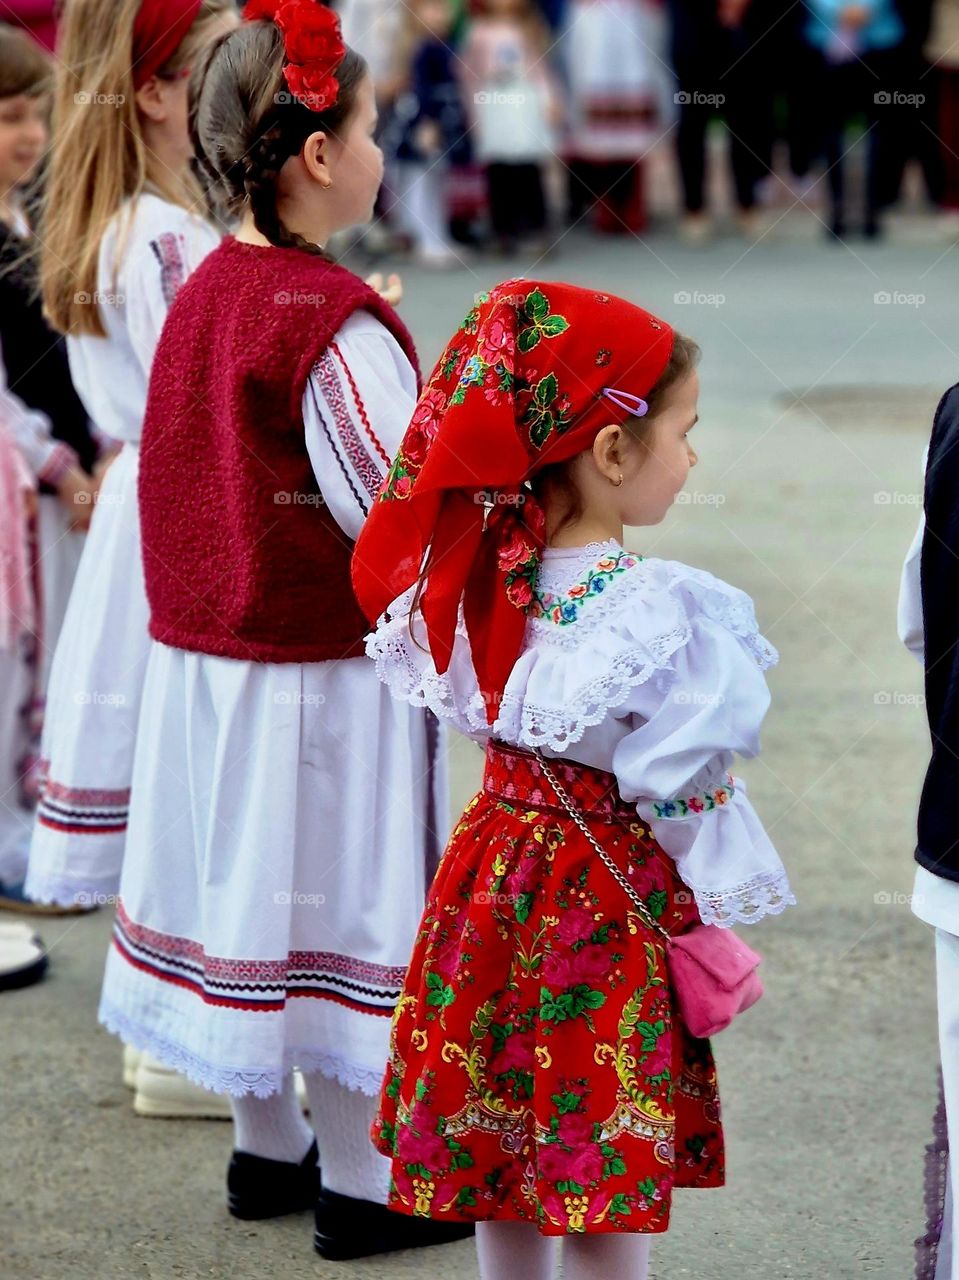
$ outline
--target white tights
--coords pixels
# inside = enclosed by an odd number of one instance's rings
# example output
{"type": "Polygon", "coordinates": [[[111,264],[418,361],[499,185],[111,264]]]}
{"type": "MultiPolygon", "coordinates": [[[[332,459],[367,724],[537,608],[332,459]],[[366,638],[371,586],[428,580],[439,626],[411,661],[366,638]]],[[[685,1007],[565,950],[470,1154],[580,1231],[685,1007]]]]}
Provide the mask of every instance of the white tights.
{"type": "Polygon", "coordinates": [[[637,1234],[587,1234],[558,1238],[541,1235],[534,1224],[516,1221],[487,1221],[476,1225],[476,1244],[481,1280],[510,1280],[519,1275],[525,1280],[553,1280],[557,1255],[562,1257],[564,1280],[647,1280],[651,1238],[637,1234]]]}
{"type": "Polygon", "coordinates": [[[281,1091],[263,1099],[249,1095],[231,1100],[235,1126],[235,1148],[252,1154],[280,1161],[300,1163],[310,1146],[314,1132],[318,1143],[323,1185],[346,1196],[385,1204],[389,1192],[391,1164],[372,1144],[369,1133],[376,1110],[377,1099],[317,1073],[303,1074],[311,1112],[312,1130],[304,1118],[290,1076],[281,1091]]]}

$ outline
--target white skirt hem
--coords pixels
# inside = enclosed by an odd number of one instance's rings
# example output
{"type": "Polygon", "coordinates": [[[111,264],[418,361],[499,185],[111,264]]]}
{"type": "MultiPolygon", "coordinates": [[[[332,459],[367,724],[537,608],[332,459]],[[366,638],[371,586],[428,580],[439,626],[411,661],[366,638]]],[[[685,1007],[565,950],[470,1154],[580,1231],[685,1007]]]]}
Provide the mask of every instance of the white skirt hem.
{"type": "Polygon", "coordinates": [[[64,907],[91,907],[116,905],[119,886],[119,875],[99,879],[76,877],[44,872],[32,863],[28,870],[24,889],[25,895],[33,901],[44,904],[52,904],[64,907]]]}
{"type": "Polygon", "coordinates": [[[307,1074],[319,1073],[351,1090],[375,1097],[380,1093],[384,1071],[373,1072],[332,1053],[301,1049],[285,1051],[283,1069],[234,1069],[204,1061],[171,1039],[158,1035],[143,1025],[129,1018],[116,1007],[104,999],[101,1003],[98,1016],[100,1023],[132,1048],[149,1054],[176,1070],[201,1087],[215,1093],[240,1097],[251,1094],[262,1099],[280,1091],[285,1081],[295,1069],[307,1074]]]}

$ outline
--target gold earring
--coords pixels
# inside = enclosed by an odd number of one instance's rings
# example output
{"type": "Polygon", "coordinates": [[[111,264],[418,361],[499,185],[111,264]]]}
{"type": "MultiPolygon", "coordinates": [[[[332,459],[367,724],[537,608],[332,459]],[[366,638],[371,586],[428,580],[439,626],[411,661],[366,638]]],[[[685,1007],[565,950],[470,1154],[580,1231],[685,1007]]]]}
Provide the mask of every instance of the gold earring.
{"type": "Polygon", "coordinates": [[[624,478],[621,473],[617,480],[611,480],[610,482],[616,487],[620,487],[624,482],[624,478]]]}

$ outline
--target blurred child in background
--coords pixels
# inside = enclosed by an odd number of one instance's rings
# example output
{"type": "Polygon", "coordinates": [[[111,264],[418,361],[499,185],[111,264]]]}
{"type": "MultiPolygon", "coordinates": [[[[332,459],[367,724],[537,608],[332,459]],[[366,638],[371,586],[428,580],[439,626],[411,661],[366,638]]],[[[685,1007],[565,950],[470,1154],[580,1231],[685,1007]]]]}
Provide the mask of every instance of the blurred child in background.
{"type": "Polygon", "coordinates": [[[560,117],[560,96],[547,60],[549,41],[546,27],[531,0],[477,0],[475,15],[470,25],[462,55],[466,106],[473,124],[472,139],[477,159],[485,165],[490,224],[498,249],[509,253],[525,240],[545,249],[548,219],[544,187],[544,167],[556,149],[554,136],[560,117]]]}
{"type": "Polygon", "coordinates": [[[905,38],[905,28],[892,0],[869,0],[853,5],[839,0],[809,0],[805,38],[820,55],[820,99],[824,106],[824,146],[831,201],[829,235],[838,240],[846,235],[845,158],[849,149],[845,134],[851,118],[865,114],[867,155],[862,231],[868,239],[880,235],[878,214],[884,192],[888,189],[890,165],[894,164],[901,108],[895,94],[902,91],[901,71],[897,51],[905,38]]]}
{"type": "Polygon", "coordinates": [[[564,69],[569,86],[569,137],[565,147],[571,182],[571,216],[575,222],[583,208],[595,204],[597,230],[609,232],[641,230],[645,224],[641,160],[657,139],[661,128],[656,78],[659,37],[657,15],[649,0],[570,0],[562,44],[564,69]]]}
{"type": "Polygon", "coordinates": [[[411,57],[407,84],[396,100],[388,149],[395,154],[396,168],[397,223],[409,238],[420,263],[426,266],[457,266],[462,255],[452,247],[449,237],[449,178],[451,169],[468,163],[470,156],[467,121],[456,71],[456,55],[451,43],[455,12],[448,0],[416,0],[407,12],[411,57]]]}

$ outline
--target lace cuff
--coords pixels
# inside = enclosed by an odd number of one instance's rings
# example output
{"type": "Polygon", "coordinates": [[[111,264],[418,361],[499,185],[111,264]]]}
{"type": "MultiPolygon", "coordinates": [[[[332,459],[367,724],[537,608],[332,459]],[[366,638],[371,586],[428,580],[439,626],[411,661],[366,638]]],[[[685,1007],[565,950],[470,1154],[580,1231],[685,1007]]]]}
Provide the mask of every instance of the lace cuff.
{"type": "Polygon", "coordinates": [[[736,887],[719,890],[703,889],[690,885],[703,923],[729,928],[738,923],[751,924],[768,915],[778,915],[790,905],[796,905],[796,899],[789,885],[786,872],[763,873],[736,887]]]}
{"type": "MultiPolygon", "coordinates": [[[[796,904],[783,863],[746,795],[745,785],[736,777],[732,790],[720,804],[717,794],[726,787],[711,788],[716,802],[712,809],[686,815],[659,816],[656,811],[663,803],[645,800],[636,803],[639,817],[648,824],[661,848],[674,860],[679,876],[692,892],[703,923],[729,928],[737,924],[751,924],[796,904]]],[[[695,790],[692,800],[710,793],[709,787],[695,790]]]]}

